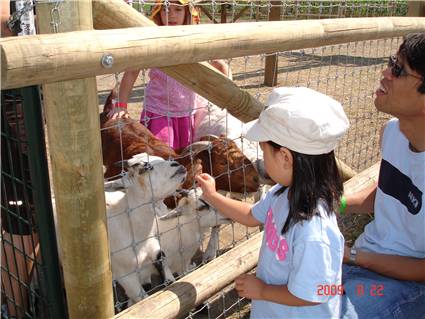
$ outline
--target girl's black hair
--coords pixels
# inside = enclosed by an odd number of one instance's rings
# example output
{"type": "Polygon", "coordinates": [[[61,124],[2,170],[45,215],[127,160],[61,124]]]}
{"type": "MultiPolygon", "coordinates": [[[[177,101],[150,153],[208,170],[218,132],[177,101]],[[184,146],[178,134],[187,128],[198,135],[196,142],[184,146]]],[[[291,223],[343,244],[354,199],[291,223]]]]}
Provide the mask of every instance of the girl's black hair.
{"type": "MultiPolygon", "coordinates": [[[[326,154],[316,155],[309,155],[293,151],[289,149],[293,157],[293,182],[289,189],[288,195],[289,205],[289,213],[281,232],[283,234],[287,232],[289,228],[295,224],[304,220],[308,220],[319,213],[316,208],[320,199],[326,206],[328,213],[331,214],[336,210],[340,202],[340,198],[343,193],[343,187],[333,151],[326,154]]],[[[275,150],[285,146],[281,146],[276,143],[270,141],[268,142],[275,150]]],[[[283,187],[274,193],[277,196],[283,193],[287,187],[283,187]]]]}

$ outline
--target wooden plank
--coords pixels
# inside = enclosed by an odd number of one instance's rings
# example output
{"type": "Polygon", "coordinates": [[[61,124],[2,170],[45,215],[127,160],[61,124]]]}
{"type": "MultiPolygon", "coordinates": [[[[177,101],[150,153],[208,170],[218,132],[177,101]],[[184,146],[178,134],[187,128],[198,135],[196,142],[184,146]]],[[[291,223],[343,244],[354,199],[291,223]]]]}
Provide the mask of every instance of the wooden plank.
{"type": "Polygon", "coordinates": [[[367,169],[358,174],[354,177],[344,183],[344,193],[354,193],[366,188],[372,184],[377,182],[379,176],[380,162],[378,162],[373,165],[367,169]]]}
{"type": "MultiPolygon", "coordinates": [[[[109,248],[106,224],[106,209],[104,196],[101,147],[96,79],[92,77],[82,79],[43,85],[44,107],[47,121],[48,145],[51,158],[51,166],[55,197],[60,252],[63,269],[69,316],[71,318],[108,318],[114,315],[112,287],[112,276],[109,258],[109,248]]],[[[59,2],[59,11],[52,11],[56,3],[39,2],[36,7],[37,12],[38,28],[41,33],[52,33],[52,17],[57,21],[60,32],[92,29],[92,7],[91,0],[59,2]]]]}
{"type": "Polygon", "coordinates": [[[221,9],[221,21],[219,22],[223,23],[227,23],[227,7],[226,3],[224,3],[220,5],[221,9]]]}
{"type": "Polygon", "coordinates": [[[336,157],[335,157],[338,169],[341,177],[344,182],[352,178],[357,175],[357,172],[350,167],[344,162],[336,157]]]}
{"type": "Polygon", "coordinates": [[[408,1],[408,11],[407,16],[414,17],[425,17],[425,1],[421,0],[423,1],[408,1]]]}
{"type": "Polygon", "coordinates": [[[383,18],[362,18],[328,19],[301,21],[290,21],[183,26],[134,28],[127,30],[102,30],[71,32],[52,35],[38,35],[22,37],[9,37],[0,39],[0,46],[2,57],[2,88],[7,88],[79,78],[96,75],[113,73],[131,68],[158,67],[190,63],[218,58],[225,58],[322,46],[349,42],[401,36],[411,32],[425,31],[425,18],[385,17],[383,18]],[[114,64],[108,69],[101,66],[100,62],[105,52],[114,56],[114,64]]]}

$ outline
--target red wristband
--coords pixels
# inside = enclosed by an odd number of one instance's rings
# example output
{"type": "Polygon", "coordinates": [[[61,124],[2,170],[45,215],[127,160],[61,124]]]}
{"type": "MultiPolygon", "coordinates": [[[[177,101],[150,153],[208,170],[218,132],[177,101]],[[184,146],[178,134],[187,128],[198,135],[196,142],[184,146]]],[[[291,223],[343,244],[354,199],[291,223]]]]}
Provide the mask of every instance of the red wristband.
{"type": "Polygon", "coordinates": [[[121,102],[115,102],[114,105],[114,107],[119,108],[127,109],[127,103],[121,102]]]}

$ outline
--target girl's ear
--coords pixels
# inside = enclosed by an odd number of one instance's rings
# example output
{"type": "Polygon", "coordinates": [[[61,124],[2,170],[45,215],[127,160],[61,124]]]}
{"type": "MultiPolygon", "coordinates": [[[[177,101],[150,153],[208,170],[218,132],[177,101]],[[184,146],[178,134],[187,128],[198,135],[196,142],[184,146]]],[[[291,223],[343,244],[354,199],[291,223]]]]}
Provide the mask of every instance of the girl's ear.
{"type": "Polygon", "coordinates": [[[285,168],[289,168],[293,166],[293,158],[292,154],[289,149],[285,148],[286,147],[281,147],[279,150],[279,154],[281,158],[285,168]]]}

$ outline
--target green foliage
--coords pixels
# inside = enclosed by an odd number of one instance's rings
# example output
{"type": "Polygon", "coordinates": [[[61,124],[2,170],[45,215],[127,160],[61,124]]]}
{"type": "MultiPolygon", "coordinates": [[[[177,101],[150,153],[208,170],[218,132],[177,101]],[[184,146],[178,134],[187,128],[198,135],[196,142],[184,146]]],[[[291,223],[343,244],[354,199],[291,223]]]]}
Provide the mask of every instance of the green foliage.
{"type": "MultiPolygon", "coordinates": [[[[408,8],[408,0],[229,0],[223,5],[218,2],[210,0],[212,2],[203,2],[199,5],[203,8],[218,21],[220,21],[222,10],[226,10],[227,21],[230,22],[243,9],[243,16],[238,17],[238,21],[268,21],[269,13],[272,8],[277,6],[281,8],[281,20],[304,19],[334,18],[353,17],[370,17],[393,16],[406,16],[408,8]]],[[[154,1],[133,1],[133,7],[149,17],[154,1]]],[[[206,14],[201,14],[201,20],[204,22],[210,22],[206,14]]]]}
{"type": "MultiPolygon", "coordinates": [[[[368,17],[391,16],[405,16],[407,13],[408,5],[406,0],[346,0],[334,1],[330,0],[326,1],[304,0],[284,0],[275,2],[281,7],[281,14],[284,19],[313,19],[322,18],[355,17],[368,17]]],[[[254,1],[254,5],[258,7],[259,15],[263,21],[267,19],[270,8],[269,1],[254,1]]],[[[242,1],[237,3],[242,5],[242,1]]],[[[251,3],[244,2],[246,5],[251,3]]]]}

